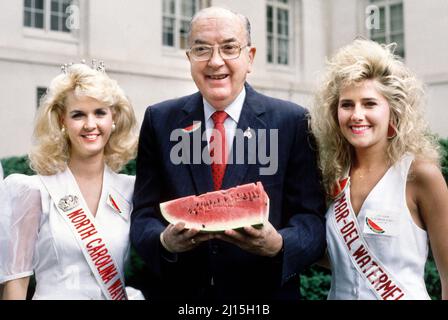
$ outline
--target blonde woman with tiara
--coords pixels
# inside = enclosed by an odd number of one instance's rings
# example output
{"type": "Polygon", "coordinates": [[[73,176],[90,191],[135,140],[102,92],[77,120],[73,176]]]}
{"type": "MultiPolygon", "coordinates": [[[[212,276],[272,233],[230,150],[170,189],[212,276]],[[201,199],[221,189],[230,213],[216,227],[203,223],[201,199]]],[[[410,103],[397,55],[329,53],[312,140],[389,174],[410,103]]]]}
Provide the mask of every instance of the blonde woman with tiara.
{"type": "Polygon", "coordinates": [[[121,300],[139,292],[131,289],[126,292],[124,282],[125,261],[129,254],[129,229],[134,177],[116,173],[135,155],[137,139],[136,134],[136,121],[132,107],[121,88],[106,74],[102,63],[91,66],[82,63],[63,66],[63,72],[53,79],[46,94],[41,102],[36,119],[33,146],[29,156],[32,168],[38,173],[34,176],[14,174],[7,177],[5,183],[11,207],[0,221],[0,245],[0,283],[4,284],[3,299],[26,299],[30,276],[34,273],[37,285],[32,299],[102,299],[121,300]]]}
{"type": "Polygon", "coordinates": [[[439,152],[435,139],[430,135],[424,121],[422,85],[393,53],[394,45],[381,45],[368,40],[356,40],[338,51],[329,62],[325,79],[317,95],[312,112],[311,125],[319,146],[319,155],[324,184],[331,203],[327,213],[327,258],[321,262],[332,268],[332,281],[328,299],[380,299],[384,300],[429,299],[424,280],[424,270],[430,245],[440,275],[443,300],[448,298],[448,210],[448,189],[439,167],[439,152]]]}

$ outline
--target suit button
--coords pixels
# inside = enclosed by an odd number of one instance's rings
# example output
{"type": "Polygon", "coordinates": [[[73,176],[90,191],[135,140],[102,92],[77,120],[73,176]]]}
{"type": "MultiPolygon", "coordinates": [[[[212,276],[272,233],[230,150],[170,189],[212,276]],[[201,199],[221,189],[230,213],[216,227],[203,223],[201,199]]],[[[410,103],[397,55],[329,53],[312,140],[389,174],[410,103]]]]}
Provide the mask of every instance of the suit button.
{"type": "Polygon", "coordinates": [[[211,250],[212,248],[212,254],[215,255],[217,254],[219,249],[218,245],[212,245],[211,250]]]}

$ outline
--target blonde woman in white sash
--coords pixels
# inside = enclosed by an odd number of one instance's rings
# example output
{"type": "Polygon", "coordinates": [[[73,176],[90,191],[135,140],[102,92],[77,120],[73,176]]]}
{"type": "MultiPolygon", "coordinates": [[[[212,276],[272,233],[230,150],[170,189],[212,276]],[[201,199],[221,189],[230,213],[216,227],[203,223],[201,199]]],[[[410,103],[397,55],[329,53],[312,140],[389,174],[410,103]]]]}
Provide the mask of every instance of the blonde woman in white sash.
{"type": "Polygon", "coordinates": [[[3,299],[26,299],[30,275],[35,274],[36,286],[33,299],[128,299],[124,286],[124,273],[125,261],[129,254],[129,229],[134,177],[115,173],[136,155],[136,122],[132,106],[117,83],[106,75],[103,64],[88,66],[82,63],[63,67],[63,72],[53,80],[39,108],[35,124],[33,147],[30,153],[31,167],[39,174],[35,176],[11,175],[4,180],[10,197],[11,207],[8,218],[0,221],[2,233],[0,237],[2,249],[0,253],[0,282],[4,284],[3,299]]]}
{"type": "Polygon", "coordinates": [[[428,134],[422,107],[423,90],[419,82],[397,57],[392,54],[394,45],[384,46],[368,40],[357,40],[339,50],[329,62],[325,80],[317,96],[312,115],[312,128],[319,145],[320,164],[326,189],[332,202],[327,213],[327,250],[332,272],[332,281],[328,299],[376,299],[391,300],[414,299],[429,299],[424,280],[424,270],[430,246],[440,275],[443,300],[448,298],[448,210],[448,189],[439,167],[439,154],[435,139],[428,134]]]}

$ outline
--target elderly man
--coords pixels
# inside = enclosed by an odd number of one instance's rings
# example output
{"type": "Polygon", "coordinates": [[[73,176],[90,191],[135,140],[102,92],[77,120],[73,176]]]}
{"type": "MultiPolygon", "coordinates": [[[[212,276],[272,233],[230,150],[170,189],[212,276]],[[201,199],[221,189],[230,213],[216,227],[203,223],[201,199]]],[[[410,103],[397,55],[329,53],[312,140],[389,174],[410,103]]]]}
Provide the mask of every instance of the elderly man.
{"type": "Polygon", "coordinates": [[[200,11],[193,17],[190,27],[188,57],[191,67],[191,75],[199,90],[196,94],[163,102],[147,108],[140,135],[131,229],[131,241],[148,266],[148,283],[145,292],[150,300],[178,299],[217,301],[232,299],[299,300],[299,273],[323,254],[325,237],[323,213],[325,209],[314,152],[310,145],[313,140],[307,130],[307,115],[305,109],[292,103],[268,97],[256,92],[246,81],[247,74],[251,72],[256,50],[251,44],[249,21],[246,17],[222,8],[212,7],[200,11]],[[227,230],[222,233],[202,233],[195,229],[185,229],[185,224],[167,225],[158,208],[161,202],[191,195],[196,195],[257,181],[261,181],[270,199],[269,221],[260,229],[249,226],[241,230],[227,230]],[[199,155],[200,161],[181,162],[173,160],[172,150],[178,142],[170,139],[171,133],[183,128],[188,133],[193,127],[203,133],[199,149],[194,147],[194,139],[187,140],[191,145],[192,158],[199,155]],[[211,128],[219,130],[224,157],[222,162],[207,161],[208,148],[213,159],[211,128]],[[270,151],[271,168],[266,168],[266,162],[258,157],[250,163],[250,139],[270,151]],[[236,146],[240,141],[236,139],[238,131],[244,132],[243,149],[236,146]]]}

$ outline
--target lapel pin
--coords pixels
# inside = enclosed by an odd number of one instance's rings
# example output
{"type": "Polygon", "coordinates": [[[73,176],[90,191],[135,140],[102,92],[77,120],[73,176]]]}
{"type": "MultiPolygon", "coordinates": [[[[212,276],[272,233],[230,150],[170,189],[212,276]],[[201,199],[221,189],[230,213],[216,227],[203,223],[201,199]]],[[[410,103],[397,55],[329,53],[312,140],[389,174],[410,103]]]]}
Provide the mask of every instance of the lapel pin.
{"type": "Polygon", "coordinates": [[[243,136],[249,139],[253,138],[252,137],[252,131],[250,127],[249,127],[244,131],[243,136]]]}
{"type": "Polygon", "coordinates": [[[200,121],[197,121],[193,122],[193,124],[181,130],[185,133],[191,133],[197,130],[201,127],[201,123],[200,121]]]}

